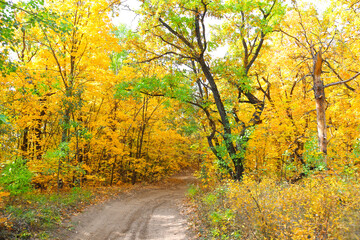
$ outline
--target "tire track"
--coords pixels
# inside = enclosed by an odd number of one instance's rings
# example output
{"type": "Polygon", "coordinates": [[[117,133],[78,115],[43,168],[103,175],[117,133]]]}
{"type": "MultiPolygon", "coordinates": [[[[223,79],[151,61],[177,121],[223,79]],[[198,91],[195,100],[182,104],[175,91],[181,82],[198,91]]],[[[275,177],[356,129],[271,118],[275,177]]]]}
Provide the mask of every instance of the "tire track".
{"type": "Polygon", "coordinates": [[[78,216],[74,216],[71,220],[75,227],[72,231],[63,230],[60,234],[60,240],[66,240],[70,239],[75,240],[157,240],[163,239],[170,240],[181,240],[190,239],[187,235],[187,225],[185,219],[179,214],[179,205],[184,197],[188,184],[194,181],[194,178],[189,176],[172,178],[178,183],[174,186],[165,185],[155,189],[138,190],[131,195],[96,206],[91,207],[78,216]]]}

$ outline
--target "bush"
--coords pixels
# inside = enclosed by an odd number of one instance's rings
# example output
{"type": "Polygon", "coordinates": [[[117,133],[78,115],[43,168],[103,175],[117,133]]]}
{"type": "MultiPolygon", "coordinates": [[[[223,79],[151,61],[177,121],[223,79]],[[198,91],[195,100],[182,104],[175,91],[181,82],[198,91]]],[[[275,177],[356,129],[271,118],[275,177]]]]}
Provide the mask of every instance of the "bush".
{"type": "Polygon", "coordinates": [[[354,181],[352,182],[345,180],[340,177],[322,174],[307,178],[296,184],[281,182],[268,178],[259,182],[246,178],[241,182],[226,181],[219,187],[207,192],[200,189],[190,196],[196,209],[195,225],[200,239],[358,239],[360,234],[358,225],[359,219],[358,213],[360,208],[358,200],[360,196],[360,184],[354,181]]]}
{"type": "Polygon", "coordinates": [[[6,165],[2,171],[1,170],[0,179],[0,183],[6,191],[7,190],[10,194],[10,195],[15,196],[26,193],[32,190],[31,180],[33,175],[31,171],[27,168],[26,161],[22,159],[16,159],[16,160],[6,165]]]}

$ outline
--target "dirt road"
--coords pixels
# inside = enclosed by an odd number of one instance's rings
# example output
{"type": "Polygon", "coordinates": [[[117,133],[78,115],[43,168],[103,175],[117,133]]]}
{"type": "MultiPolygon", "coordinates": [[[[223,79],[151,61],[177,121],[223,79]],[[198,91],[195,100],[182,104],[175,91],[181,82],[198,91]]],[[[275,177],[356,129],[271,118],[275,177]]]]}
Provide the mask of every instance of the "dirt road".
{"type": "Polygon", "coordinates": [[[82,213],[72,218],[70,222],[74,226],[72,231],[65,230],[60,233],[59,239],[66,240],[135,240],[180,240],[191,239],[187,230],[187,224],[185,219],[180,213],[179,207],[184,197],[189,183],[193,182],[194,178],[190,176],[175,177],[170,180],[170,184],[165,184],[157,187],[141,189],[119,197],[119,199],[110,201],[100,205],[90,207],[82,213]]]}

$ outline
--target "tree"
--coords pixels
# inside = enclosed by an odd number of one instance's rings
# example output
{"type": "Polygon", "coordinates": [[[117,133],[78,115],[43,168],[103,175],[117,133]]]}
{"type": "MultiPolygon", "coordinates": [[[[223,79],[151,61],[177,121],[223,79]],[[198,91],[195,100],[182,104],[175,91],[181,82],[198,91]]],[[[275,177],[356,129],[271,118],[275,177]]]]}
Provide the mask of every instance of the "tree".
{"type": "MultiPolygon", "coordinates": [[[[339,65],[337,60],[338,56],[337,52],[346,45],[341,32],[343,27],[338,25],[330,20],[331,15],[325,16],[324,19],[320,19],[318,15],[311,10],[313,12],[310,16],[319,24],[312,26],[308,25],[303,19],[303,15],[295,2],[294,9],[298,16],[300,33],[294,35],[284,32],[283,33],[290,37],[299,47],[304,49],[307,53],[303,55],[299,55],[296,57],[304,63],[309,60],[313,60],[312,67],[308,67],[308,72],[304,74],[304,78],[312,76],[313,80],[313,88],[316,105],[318,142],[320,151],[324,154],[324,163],[326,166],[327,162],[326,156],[328,152],[327,149],[328,142],[327,133],[326,114],[327,102],[324,89],[341,84],[353,92],[356,90],[348,85],[349,82],[357,78],[360,74],[357,70],[354,75],[347,79],[343,79],[338,72],[338,68],[344,68],[344,66],[339,65]],[[338,81],[325,84],[322,79],[321,76],[324,71],[323,68],[323,63],[328,69],[329,77],[337,79],[338,81]]],[[[346,58],[348,56],[342,56],[342,58],[346,58]]]]}
{"type": "MultiPolygon", "coordinates": [[[[192,94],[183,100],[198,107],[203,113],[207,122],[208,143],[212,151],[218,159],[220,166],[235,179],[241,179],[244,171],[244,159],[247,145],[253,127],[261,123],[261,117],[265,104],[265,99],[269,97],[269,88],[264,89],[259,81],[258,92],[254,92],[251,86],[255,77],[262,77],[254,69],[261,70],[256,64],[259,60],[267,38],[278,24],[284,9],[279,1],[230,1],[223,3],[219,1],[181,1],[159,2],[143,1],[142,7],[139,12],[143,17],[140,34],[142,39],[134,43],[141,57],[138,62],[147,64],[155,61],[167,64],[166,71],[174,76],[180,81],[179,76],[188,77],[193,83],[191,89],[192,94]],[[217,59],[211,52],[221,45],[229,44],[229,55],[223,59],[217,59]],[[209,38],[208,26],[211,22],[211,18],[217,18],[222,22],[218,28],[225,31],[213,31],[214,37],[209,38]],[[245,120],[237,115],[245,113],[242,109],[249,109],[243,104],[250,104],[254,109],[250,117],[245,120]]],[[[263,78],[269,87],[268,78],[263,78]]],[[[154,76],[159,79],[165,76],[154,76]]]]}
{"type": "MultiPolygon", "coordinates": [[[[24,45],[24,38],[26,34],[26,29],[33,27],[37,24],[39,24],[51,29],[60,30],[62,28],[56,25],[54,19],[59,18],[55,14],[48,12],[44,7],[44,2],[40,0],[20,1],[13,2],[4,0],[5,1],[0,1],[0,11],[1,15],[0,18],[1,22],[0,27],[0,40],[2,47],[0,55],[0,69],[3,75],[15,71],[17,64],[17,60],[9,57],[18,45],[24,45]],[[20,37],[15,33],[19,30],[23,33],[20,37]]],[[[20,61],[21,61],[25,50],[24,48],[21,55],[18,55],[20,61]]],[[[61,22],[61,19],[57,20],[61,22]]]]}

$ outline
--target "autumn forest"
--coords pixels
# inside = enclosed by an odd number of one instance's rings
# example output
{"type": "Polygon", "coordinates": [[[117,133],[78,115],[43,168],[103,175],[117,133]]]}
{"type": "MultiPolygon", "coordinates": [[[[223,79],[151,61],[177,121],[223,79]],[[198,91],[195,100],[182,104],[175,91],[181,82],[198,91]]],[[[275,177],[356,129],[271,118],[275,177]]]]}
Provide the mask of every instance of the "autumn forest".
{"type": "MultiPolygon", "coordinates": [[[[190,187],[187,194],[188,208],[193,209],[189,217],[196,239],[358,239],[360,235],[359,175],[360,151],[360,2],[355,0],[333,0],[326,10],[304,1],[261,0],[140,0],[138,9],[128,7],[129,1],[93,0],[44,0],[16,1],[0,0],[0,72],[0,209],[0,236],[29,239],[45,229],[33,223],[24,224],[24,219],[15,219],[18,204],[43,195],[47,204],[56,195],[58,204],[61,195],[85,197],[90,189],[158,182],[180,172],[194,172],[199,182],[190,187]],[[124,8],[136,15],[136,28],[115,22],[116,17],[124,13],[124,8]]],[[[18,218],[25,216],[19,209],[18,218]]]]}

